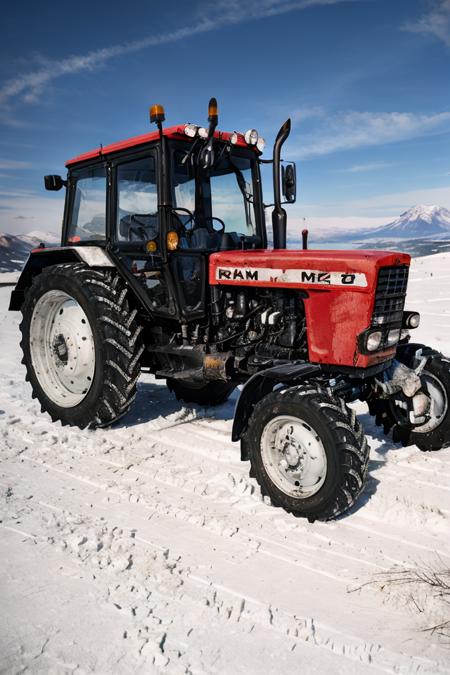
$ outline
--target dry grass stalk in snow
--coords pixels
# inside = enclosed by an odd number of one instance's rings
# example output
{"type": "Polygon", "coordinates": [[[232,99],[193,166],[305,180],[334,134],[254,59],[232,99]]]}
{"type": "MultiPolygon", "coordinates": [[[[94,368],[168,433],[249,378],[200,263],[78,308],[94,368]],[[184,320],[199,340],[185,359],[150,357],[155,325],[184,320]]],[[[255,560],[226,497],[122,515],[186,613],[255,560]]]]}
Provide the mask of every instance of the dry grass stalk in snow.
{"type": "Polygon", "coordinates": [[[440,561],[438,567],[431,566],[399,569],[395,568],[377,576],[382,579],[381,590],[391,593],[393,588],[400,588],[400,594],[395,593],[395,597],[402,596],[405,601],[412,606],[423,616],[425,626],[423,630],[440,636],[449,640],[450,646],[450,568],[440,561]]]}

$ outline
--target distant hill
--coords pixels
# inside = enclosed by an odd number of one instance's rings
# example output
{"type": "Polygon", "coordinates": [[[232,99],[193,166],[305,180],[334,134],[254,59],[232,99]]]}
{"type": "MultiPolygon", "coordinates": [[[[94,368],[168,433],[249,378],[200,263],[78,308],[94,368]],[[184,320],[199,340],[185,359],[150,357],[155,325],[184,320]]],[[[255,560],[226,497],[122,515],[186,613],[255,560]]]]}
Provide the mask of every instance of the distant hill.
{"type": "MultiPolygon", "coordinates": [[[[321,230],[315,231],[312,219],[310,233],[310,248],[349,249],[373,249],[400,250],[415,256],[429,255],[440,252],[450,251],[450,210],[436,205],[416,205],[404,212],[396,219],[386,225],[374,227],[367,229],[355,230],[354,225],[351,229],[335,228],[333,232],[321,230]]],[[[298,235],[288,239],[290,246],[294,248],[302,247],[298,235]]]]}
{"type": "Polygon", "coordinates": [[[28,234],[18,235],[4,234],[0,233],[0,272],[11,272],[20,271],[27,258],[30,251],[38,246],[42,242],[48,245],[56,245],[60,243],[59,237],[53,233],[39,232],[32,232],[28,234]]]}
{"type": "Polygon", "coordinates": [[[61,236],[51,232],[33,231],[27,234],[15,235],[19,238],[24,241],[30,241],[34,246],[36,242],[40,243],[41,241],[47,245],[59,245],[61,240],[61,236]]]}
{"type": "Polygon", "coordinates": [[[402,213],[396,220],[383,226],[363,232],[358,235],[358,239],[402,239],[425,238],[450,239],[450,210],[434,205],[429,206],[425,205],[417,205],[402,213]]]}

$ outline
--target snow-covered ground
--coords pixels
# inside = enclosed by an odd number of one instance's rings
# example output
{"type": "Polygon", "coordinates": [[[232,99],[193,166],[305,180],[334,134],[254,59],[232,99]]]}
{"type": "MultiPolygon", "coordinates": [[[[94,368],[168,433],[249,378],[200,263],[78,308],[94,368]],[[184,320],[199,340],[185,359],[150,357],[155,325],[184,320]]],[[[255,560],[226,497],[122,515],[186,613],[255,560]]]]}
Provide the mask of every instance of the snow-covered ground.
{"type": "MultiPolygon", "coordinates": [[[[262,502],[256,483],[248,477],[248,465],[239,461],[239,446],[229,441],[235,397],[221,408],[182,407],[161,383],[142,376],[135,409],[110,430],[81,431],[51,423],[31,396],[19,355],[18,315],[6,312],[11,288],[0,288],[0,672],[9,673],[154,673],[433,673],[450,672],[450,643],[427,629],[450,617],[450,607],[415,585],[389,583],[391,570],[406,568],[450,568],[450,449],[431,454],[397,446],[375,427],[362,404],[357,407],[372,446],[369,481],[356,510],[337,522],[308,524],[262,502]]],[[[450,253],[414,260],[407,307],[421,311],[423,323],[414,336],[450,354],[450,253]]]]}

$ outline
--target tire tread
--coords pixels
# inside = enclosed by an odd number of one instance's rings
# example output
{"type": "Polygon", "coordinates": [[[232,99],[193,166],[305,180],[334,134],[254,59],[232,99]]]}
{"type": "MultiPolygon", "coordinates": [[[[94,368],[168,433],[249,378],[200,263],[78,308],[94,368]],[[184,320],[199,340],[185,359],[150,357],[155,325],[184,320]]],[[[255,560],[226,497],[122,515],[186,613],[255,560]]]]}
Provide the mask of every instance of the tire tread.
{"type": "Polygon", "coordinates": [[[140,358],[144,350],[142,338],[142,326],[136,322],[137,310],[129,305],[127,298],[127,288],[118,274],[114,271],[106,271],[89,268],[83,263],[65,263],[44,269],[40,275],[34,277],[31,288],[27,294],[22,310],[23,316],[20,326],[22,335],[21,344],[24,355],[23,361],[27,369],[26,378],[32,383],[32,396],[39,399],[42,410],[49,413],[53,421],[60,420],[63,425],[70,424],[83,428],[109,425],[124,415],[129,409],[134,400],[140,372],[140,358]],[[102,339],[100,351],[103,371],[103,382],[100,394],[88,410],[82,410],[82,405],[68,409],[70,414],[55,412],[56,406],[49,405],[32,373],[32,365],[26,347],[34,299],[38,297],[41,289],[54,283],[57,288],[58,280],[76,281],[81,287],[86,299],[94,308],[98,330],[102,339]]]}
{"type": "Polygon", "coordinates": [[[280,506],[293,515],[307,517],[310,521],[334,519],[352,507],[363,490],[367,474],[370,450],[361,425],[353,411],[329,389],[316,384],[307,383],[302,385],[283,390],[277,390],[267,395],[256,404],[250,418],[244,441],[249,449],[250,475],[257,478],[263,497],[269,497],[275,506],[280,506]],[[291,506],[279,502],[260,471],[258,458],[259,448],[258,442],[252,442],[254,436],[253,430],[267,409],[274,409],[284,403],[292,403],[300,409],[309,410],[321,415],[332,435],[340,462],[341,472],[340,482],[331,500],[311,511],[299,504],[302,500],[290,498],[291,506]]]}

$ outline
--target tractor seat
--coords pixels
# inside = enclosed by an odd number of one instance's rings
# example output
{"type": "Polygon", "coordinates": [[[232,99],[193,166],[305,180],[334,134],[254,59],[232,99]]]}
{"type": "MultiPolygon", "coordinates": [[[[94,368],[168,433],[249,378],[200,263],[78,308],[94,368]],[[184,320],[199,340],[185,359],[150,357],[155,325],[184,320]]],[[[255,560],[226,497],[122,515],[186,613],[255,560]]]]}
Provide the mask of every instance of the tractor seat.
{"type": "Polygon", "coordinates": [[[120,240],[129,242],[136,241],[144,241],[156,239],[159,233],[158,214],[128,214],[120,218],[119,226],[120,240]]]}
{"type": "Polygon", "coordinates": [[[218,250],[220,241],[220,235],[216,231],[203,227],[193,229],[190,236],[189,248],[199,250],[203,250],[214,251],[218,250]]]}
{"type": "Polygon", "coordinates": [[[222,232],[220,238],[220,243],[219,250],[224,251],[240,249],[241,247],[241,239],[239,235],[235,232],[222,232]]]}

